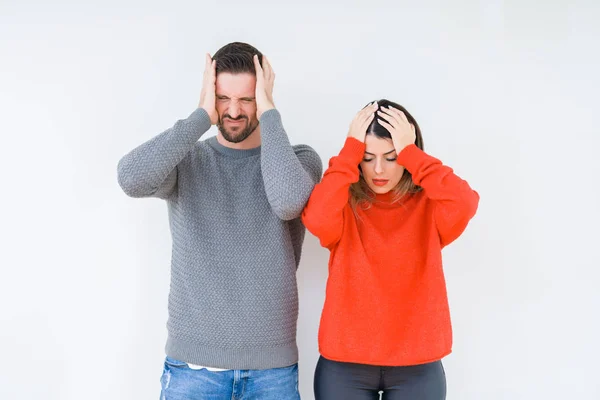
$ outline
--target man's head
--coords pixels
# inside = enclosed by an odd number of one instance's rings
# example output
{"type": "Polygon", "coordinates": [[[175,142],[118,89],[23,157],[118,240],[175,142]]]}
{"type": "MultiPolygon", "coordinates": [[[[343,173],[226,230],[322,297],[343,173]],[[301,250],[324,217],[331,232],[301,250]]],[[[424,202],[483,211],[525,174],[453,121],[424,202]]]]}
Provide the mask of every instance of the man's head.
{"type": "Polygon", "coordinates": [[[239,143],[246,139],[255,131],[259,124],[256,113],[257,111],[255,98],[256,72],[254,65],[253,56],[257,55],[262,66],[262,53],[249,44],[235,42],[226,45],[217,51],[212,58],[216,61],[216,108],[219,118],[217,126],[225,140],[232,143],[239,143]]]}

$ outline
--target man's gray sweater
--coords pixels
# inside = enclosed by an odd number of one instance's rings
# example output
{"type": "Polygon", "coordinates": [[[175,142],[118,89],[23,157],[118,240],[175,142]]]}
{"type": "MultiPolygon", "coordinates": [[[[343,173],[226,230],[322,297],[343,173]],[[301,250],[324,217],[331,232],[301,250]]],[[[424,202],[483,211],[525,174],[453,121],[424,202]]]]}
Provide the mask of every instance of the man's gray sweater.
{"type": "Polygon", "coordinates": [[[125,193],[133,197],[157,197],[167,200],[172,241],[171,281],[169,299],[168,338],[165,350],[168,356],[193,364],[230,369],[264,369],[288,366],[298,361],[296,330],[298,311],[296,272],[299,263],[305,231],[299,216],[322,172],[322,163],[317,153],[307,145],[292,146],[283,127],[279,112],[275,109],[264,112],[260,119],[261,147],[248,150],[235,150],[219,144],[215,137],[198,141],[211,126],[208,114],[200,107],[186,119],[180,120],[171,128],[133,150],[121,159],[118,166],[118,181],[125,193]]]}

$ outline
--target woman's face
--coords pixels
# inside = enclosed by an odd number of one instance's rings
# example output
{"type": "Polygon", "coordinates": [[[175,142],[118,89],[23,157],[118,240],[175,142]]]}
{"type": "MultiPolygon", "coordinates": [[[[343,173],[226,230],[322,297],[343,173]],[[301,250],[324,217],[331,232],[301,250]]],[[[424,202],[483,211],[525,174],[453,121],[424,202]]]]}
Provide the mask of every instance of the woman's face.
{"type": "Polygon", "coordinates": [[[405,168],[396,162],[397,155],[391,139],[380,138],[372,134],[368,134],[365,139],[366,149],[363,158],[360,164],[362,171],[362,175],[370,189],[377,194],[384,194],[396,187],[403,175],[405,168]]]}

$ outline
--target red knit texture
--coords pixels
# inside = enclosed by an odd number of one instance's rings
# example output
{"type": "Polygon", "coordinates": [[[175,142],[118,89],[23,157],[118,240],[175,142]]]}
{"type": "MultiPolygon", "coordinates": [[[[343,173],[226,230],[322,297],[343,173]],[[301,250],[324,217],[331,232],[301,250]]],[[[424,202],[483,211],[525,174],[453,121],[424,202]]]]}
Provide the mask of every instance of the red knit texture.
{"type": "Polygon", "coordinates": [[[450,168],[413,145],[403,148],[396,161],[412,174],[413,182],[423,188],[422,192],[403,198],[400,202],[392,203],[391,194],[378,195],[374,203],[367,210],[357,207],[356,215],[349,202],[349,186],[360,179],[358,165],[364,156],[365,144],[349,137],[339,155],[332,158],[322,180],[315,188],[302,215],[302,219],[308,230],[319,238],[322,245],[330,250],[329,269],[325,301],[319,331],[319,351],[326,358],[337,361],[386,366],[414,365],[438,360],[449,354],[452,348],[452,330],[442,263],[442,248],[458,238],[476,212],[480,196],[450,168]]]}

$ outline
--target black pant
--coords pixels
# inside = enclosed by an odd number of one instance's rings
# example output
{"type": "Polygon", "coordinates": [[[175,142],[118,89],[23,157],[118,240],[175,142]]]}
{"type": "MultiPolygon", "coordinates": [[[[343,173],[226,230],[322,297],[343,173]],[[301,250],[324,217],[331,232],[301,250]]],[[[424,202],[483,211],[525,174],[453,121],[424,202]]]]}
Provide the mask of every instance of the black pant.
{"type": "Polygon", "coordinates": [[[446,382],[445,373],[441,361],[418,365],[397,367],[387,367],[331,361],[321,356],[316,367],[314,383],[315,400],[379,400],[379,392],[383,391],[382,400],[444,400],[446,396],[446,382]]]}

